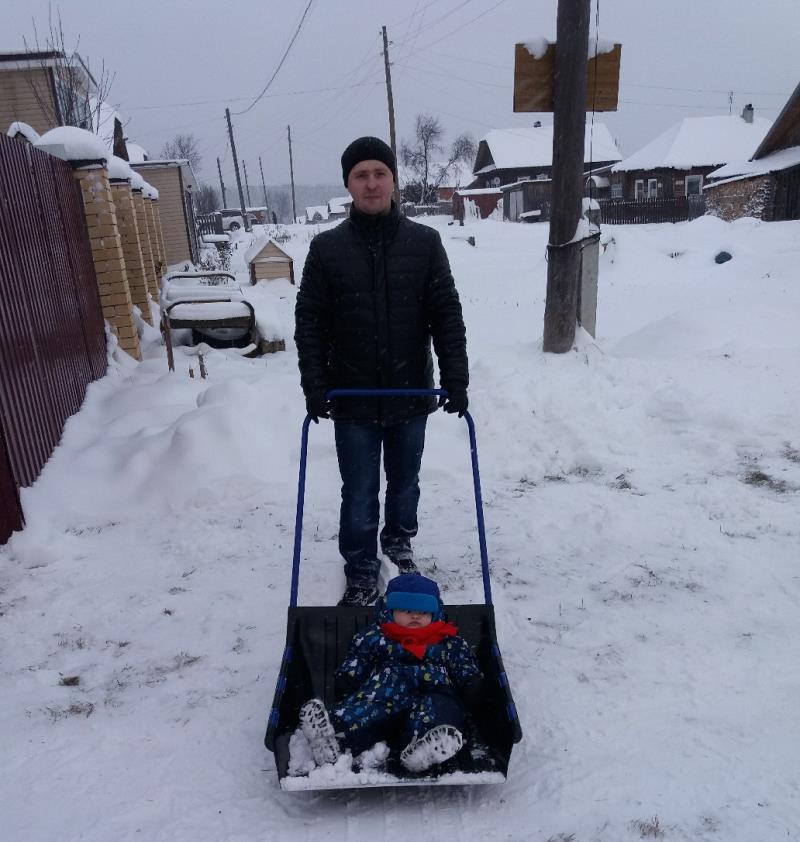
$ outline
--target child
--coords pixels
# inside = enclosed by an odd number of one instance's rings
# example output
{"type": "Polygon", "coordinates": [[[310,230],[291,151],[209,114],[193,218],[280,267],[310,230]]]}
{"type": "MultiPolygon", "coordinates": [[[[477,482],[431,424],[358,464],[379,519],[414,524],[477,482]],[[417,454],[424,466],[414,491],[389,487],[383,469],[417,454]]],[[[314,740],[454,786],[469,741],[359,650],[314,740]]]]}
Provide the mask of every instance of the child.
{"type": "Polygon", "coordinates": [[[300,710],[300,725],[318,765],[336,762],[343,746],[356,755],[383,740],[402,748],[399,760],[410,772],[422,772],[454,756],[462,748],[466,704],[471,706],[481,698],[483,678],[468,643],[457,635],[457,627],[442,620],[443,607],[436,582],[417,574],[403,574],[390,581],[385,594],[375,605],[377,622],[354,636],[343,664],[335,671],[337,704],[329,715],[321,699],[310,700],[300,710]]]}

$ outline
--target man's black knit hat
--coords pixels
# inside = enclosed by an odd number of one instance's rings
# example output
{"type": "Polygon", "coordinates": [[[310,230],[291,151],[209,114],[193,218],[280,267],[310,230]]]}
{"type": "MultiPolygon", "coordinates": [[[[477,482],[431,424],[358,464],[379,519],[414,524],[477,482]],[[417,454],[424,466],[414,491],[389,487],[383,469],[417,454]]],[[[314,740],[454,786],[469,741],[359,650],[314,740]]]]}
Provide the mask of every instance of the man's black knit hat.
{"type": "Polygon", "coordinates": [[[397,180],[397,170],[395,157],[390,147],[378,137],[366,136],[355,140],[345,149],[341,159],[343,178],[346,187],[350,171],[360,162],[366,160],[376,160],[385,164],[392,172],[396,184],[397,180]]]}

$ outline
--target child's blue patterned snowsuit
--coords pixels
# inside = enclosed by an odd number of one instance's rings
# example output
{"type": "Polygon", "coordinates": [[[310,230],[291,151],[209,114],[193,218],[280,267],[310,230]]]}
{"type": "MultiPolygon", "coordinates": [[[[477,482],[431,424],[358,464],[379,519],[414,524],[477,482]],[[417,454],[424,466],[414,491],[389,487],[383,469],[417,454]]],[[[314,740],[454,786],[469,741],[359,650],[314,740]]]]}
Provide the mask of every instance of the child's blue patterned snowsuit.
{"type": "Polygon", "coordinates": [[[382,633],[379,625],[392,619],[382,598],[376,604],[377,622],[353,637],[345,660],[336,672],[338,695],[346,695],[333,709],[331,719],[338,736],[356,755],[382,740],[402,746],[436,726],[446,724],[462,729],[465,715],[464,706],[458,694],[467,682],[481,675],[468,643],[459,636],[447,637],[440,642],[429,646],[422,660],[382,633]]]}

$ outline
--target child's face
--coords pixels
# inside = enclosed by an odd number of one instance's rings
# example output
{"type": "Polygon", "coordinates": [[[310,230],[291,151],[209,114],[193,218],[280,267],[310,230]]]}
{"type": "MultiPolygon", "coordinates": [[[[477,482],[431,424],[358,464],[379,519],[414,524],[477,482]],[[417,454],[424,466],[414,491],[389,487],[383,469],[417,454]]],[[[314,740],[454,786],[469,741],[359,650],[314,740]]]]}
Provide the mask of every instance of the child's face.
{"type": "Polygon", "coordinates": [[[432,621],[432,614],[428,612],[412,611],[408,611],[400,609],[393,609],[393,616],[394,622],[401,627],[414,628],[420,628],[429,625],[432,621]]]}

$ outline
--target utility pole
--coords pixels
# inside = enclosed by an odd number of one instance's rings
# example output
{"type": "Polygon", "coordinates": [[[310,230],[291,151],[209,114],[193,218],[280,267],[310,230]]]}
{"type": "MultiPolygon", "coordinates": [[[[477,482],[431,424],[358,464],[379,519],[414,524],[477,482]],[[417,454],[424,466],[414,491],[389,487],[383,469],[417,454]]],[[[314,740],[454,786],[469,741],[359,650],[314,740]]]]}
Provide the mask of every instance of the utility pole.
{"type": "MultiPolygon", "coordinates": [[[[390,65],[388,50],[388,39],[386,26],[382,26],[383,49],[389,118],[390,146],[392,151],[396,161],[397,159],[394,106],[393,99],[390,65]]],[[[399,185],[395,182],[394,198],[397,205],[400,206],[399,185]]]]}
{"type": "Polygon", "coordinates": [[[249,190],[249,185],[246,166],[246,162],[243,160],[243,167],[247,199],[247,203],[248,207],[252,206],[252,203],[249,190]]]}
{"type": "Polygon", "coordinates": [[[267,193],[265,183],[261,155],[258,159],[262,183],[263,195],[263,199],[266,210],[266,214],[268,221],[271,221],[269,209],[269,204],[267,198],[267,193]]]}
{"type": "Polygon", "coordinates": [[[295,198],[295,189],[294,184],[293,165],[291,131],[290,125],[287,126],[289,151],[290,169],[291,185],[292,203],[293,223],[297,221],[295,198]]]}
{"type": "Polygon", "coordinates": [[[591,0],[558,0],[554,82],[554,112],[551,216],[547,252],[548,257],[547,294],[545,310],[543,348],[545,352],[563,353],[570,350],[574,341],[578,314],[578,294],[581,264],[581,242],[573,242],[581,216],[585,134],[589,19],[591,0]]]}
{"type": "Polygon", "coordinates": [[[246,210],[244,195],[242,187],[237,156],[234,139],[229,109],[226,107],[226,118],[228,126],[230,144],[234,165],[237,184],[241,210],[246,230],[250,231],[250,227],[246,210]]]}
{"type": "Polygon", "coordinates": [[[217,156],[217,164],[220,184],[222,201],[222,208],[227,208],[226,195],[226,191],[221,171],[220,159],[217,156]]]}

